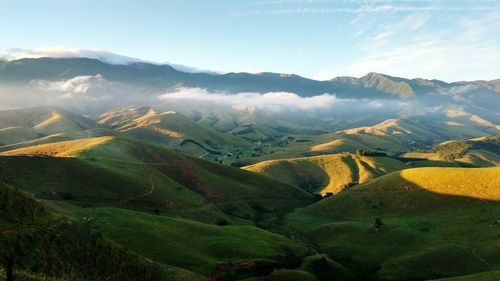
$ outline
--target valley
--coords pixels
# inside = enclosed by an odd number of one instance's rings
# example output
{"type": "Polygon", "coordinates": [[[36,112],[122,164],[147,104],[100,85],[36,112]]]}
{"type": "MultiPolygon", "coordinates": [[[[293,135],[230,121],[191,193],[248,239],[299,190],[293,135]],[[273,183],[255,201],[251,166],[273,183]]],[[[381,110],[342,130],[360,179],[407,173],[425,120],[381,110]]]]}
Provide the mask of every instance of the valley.
{"type": "Polygon", "coordinates": [[[185,73],[167,66],[144,63],[117,66],[90,59],[56,59],[40,58],[3,62],[0,66],[0,87],[14,87],[18,96],[55,97],[68,92],[75,96],[64,103],[55,102],[33,106],[7,106],[0,114],[0,257],[7,262],[0,274],[4,280],[12,268],[17,280],[41,281],[128,280],[208,280],[214,281],[347,280],[403,281],[408,280],[495,280],[500,268],[499,244],[500,206],[500,120],[496,108],[500,91],[495,81],[481,81],[446,83],[438,80],[408,79],[373,73],[360,78],[340,77],[327,81],[316,81],[295,75],[234,73],[223,74],[185,73]],[[62,92],[53,87],[61,83],[66,87],[62,92]],[[78,86],[82,81],[90,82],[83,89],[78,86]],[[468,86],[457,94],[456,88],[468,86]],[[333,91],[335,96],[322,93],[333,91]]]}

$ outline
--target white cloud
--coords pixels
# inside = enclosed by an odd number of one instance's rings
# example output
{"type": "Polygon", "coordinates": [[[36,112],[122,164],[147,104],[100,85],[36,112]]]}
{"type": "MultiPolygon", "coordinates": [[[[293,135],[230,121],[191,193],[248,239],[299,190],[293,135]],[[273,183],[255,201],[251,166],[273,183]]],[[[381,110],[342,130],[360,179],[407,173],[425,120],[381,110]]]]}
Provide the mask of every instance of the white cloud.
{"type": "Polygon", "coordinates": [[[163,94],[159,96],[159,100],[168,101],[185,100],[192,101],[209,102],[229,105],[236,109],[248,109],[255,108],[270,109],[274,111],[278,111],[284,109],[296,109],[307,110],[321,108],[328,108],[340,101],[335,95],[326,94],[310,97],[301,97],[293,93],[285,92],[271,92],[262,94],[256,93],[240,93],[232,95],[221,93],[211,93],[205,89],[197,88],[178,88],[175,92],[163,94]]]}
{"type": "Polygon", "coordinates": [[[300,97],[294,93],[286,92],[250,93],[227,94],[218,92],[214,93],[202,88],[178,88],[175,91],[158,96],[158,99],[173,107],[176,102],[186,102],[190,108],[196,108],[196,102],[199,102],[201,106],[210,106],[212,109],[215,106],[225,106],[236,110],[249,111],[261,110],[274,113],[289,112],[295,113],[299,111],[318,114],[325,114],[329,116],[357,114],[361,112],[380,112],[384,114],[388,112],[397,112],[406,108],[411,108],[416,106],[410,102],[405,102],[394,100],[354,99],[342,99],[330,94],[325,94],[309,97],[300,97]]]}
{"type": "MultiPolygon", "coordinates": [[[[448,5],[449,6],[442,5],[438,6],[434,5],[415,5],[407,4],[403,5],[397,4],[390,4],[384,3],[375,5],[370,2],[364,2],[360,1],[355,3],[364,4],[358,7],[348,7],[350,6],[340,7],[314,6],[304,7],[296,7],[280,9],[272,9],[256,10],[241,12],[242,11],[232,12],[232,15],[237,16],[254,16],[277,15],[310,14],[332,14],[343,13],[359,15],[368,14],[406,13],[421,12],[462,12],[485,11],[489,11],[499,7],[485,4],[479,5],[456,6],[448,5]]],[[[296,2],[290,2],[288,3],[301,4],[296,2]]],[[[381,3],[385,1],[377,1],[381,3]]],[[[311,4],[315,2],[307,2],[311,4]]],[[[409,4],[412,1],[408,1],[409,4]]]]}
{"type": "Polygon", "coordinates": [[[134,62],[139,62],[143,60],[115,54],[106,50],[96,49],[88,49],[70,48],[60,45],[58,46],[30,49],[10,49],[0,52],[0,58],[10,61],[11,60],[16,60],[24,58],[39,58],[43,57],[60,58],[84,58],[97,59],[106,63],[113,64],[128,64],[134,62]]]}
{"type": "Polygon", "coordinates": [[[44,91],[55,92],[62,92],[68,94],[84,94],[88,92],[92,88],[102,87],[106,81],[101,75],[98,74],[94,76],[77,76],[73,78],[67,80],[59,81],[51,82],[53,81],[40,80],[32,81],[31,84],[34,85],[44,91]]]}

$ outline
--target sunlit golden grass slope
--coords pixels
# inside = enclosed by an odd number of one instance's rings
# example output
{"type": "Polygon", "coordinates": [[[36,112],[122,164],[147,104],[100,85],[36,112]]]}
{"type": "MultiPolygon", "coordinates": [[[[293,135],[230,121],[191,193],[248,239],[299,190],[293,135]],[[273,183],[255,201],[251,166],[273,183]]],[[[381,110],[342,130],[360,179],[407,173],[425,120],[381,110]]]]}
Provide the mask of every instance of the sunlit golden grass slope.
{"type": "Polygon", "coordinates": [[[65,110],[53,107],[32,107],[34,108],[29,108],[13,110],[8,110],[0,111],[0,128],[13,128],[11,127],[23,128],[37,134],[48,135],[58,133],[67,133],[80,131],[96,127],[96,123],[85,117],[65,110]]]}
{"type": "Polygon", "coordinates": [[[83,139],[66,141],[57,142],[45,144],[38,145],[22,148],[12,150],[0,153],[0,155],[8,156],[11,155],[44,155],[58,157],[76,157],[80,153],[84,151],[88,150],[95,146],[111,141],[114,138],[106,136],[107,137],[100,137],[83,139]]]}
{"type": "Polygon", "coordinates": [[[314,138],[315,144],[310,147],[310,152],[315,153],[333,153],[345,151],[352,151],[358,149],[374,149],[383,150],[391,152],[406,151],[411,150],[415,148],[429,146],[451,139],[460,139],[483,136],[490,134],[498,134],[498,130],[490,126],[482,126],[478,123],[461,120],[448,121],[446,120],[421,120],[399,119],[389,119],[372,126],[367,126],[348,129],[332,133],[321,135],[314,138]]]}
{"type": "Polygon", "coordinates": [[[375,157],[361,156],[350,153],[336,154],[299,158],[295,158],[280,160],[271,160],[244,167],[243,169],[263,174],[280,180],[287,183],[300,187],[313,192],[317,192],[324,194],[331,192],[335,194],[352,185],[365,183],[379,176],[398,170],[408,168],[405,164],[395,159],[387,157],[375,157]]]}
{"type": "Polygon", "coordinates": [[[189,118],[177,112],[171,111],[164,111],[150,107],[130,107],[114,109],[99,116],[99,124],[112,128],[123,135],[143,141],[179,148],[183,150],[188,150],[190,146],[195,145],[202,149],[201,156],[205,153],[204,148],[217,150],[227,146],[236,146],[249,145],[243,139],[216,131],[208,126],[201,125],[189,118]]]}
{"type": "MultiPolygon", "coordinates": [[[[495,141],[498,137],[498,135],[492,135],[490,136],[477,138],[460,141],[470,145],[471,147],[462,157],[451,160],[449,159],[444,159],[439,153],[430,151],[410,152],[406,153],[401,157],[425,159],[425,161],[415,161],[410,164],[413,166],[454,166],[477,167],[491,167],[500,166],[500,155],[497,154],[500,146],[495,141]]],[[[439,145],[451,144],[458,141],[451,140],[442,143],[439,145]]]]}
{"type": "Polygon", "coordinates": [[[366,200],[373,201],[380,200],[387,201],[386,207],[399,208],[403,209],[408,208],[417,208],[421,209],[424,206],[430,206],[433,201],[428,201],[429,198],[438,198],[430,195],[442,195],[457,196],[485,200],[500,201],[500,167],[478,168],[429,167],[415,168],[398,171],[389,174],[378,178],[366,184],[357,186],[339,194],[340,195],[325,200],[304,209],[314,210],[347,208],[351,204],[355,204],[348,208],[353,211],[357,209],[373,207],[362,204],[360,206],[353,201],[366,200]]]}

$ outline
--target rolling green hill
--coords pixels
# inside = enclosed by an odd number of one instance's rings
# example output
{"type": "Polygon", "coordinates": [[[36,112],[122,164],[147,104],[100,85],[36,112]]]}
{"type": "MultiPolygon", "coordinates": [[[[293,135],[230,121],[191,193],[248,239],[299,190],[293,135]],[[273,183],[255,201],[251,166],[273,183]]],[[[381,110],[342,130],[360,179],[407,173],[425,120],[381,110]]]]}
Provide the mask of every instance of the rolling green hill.
{"type": "Polygon", "coordinates": [[[297,186],[309,191],[324,194],[330,192],[335,194],[352,185],[365,183],[381,175],[397,170],[408,168],[405,164],[389,157],[376,157],[362,156],[354,154],[344,153],[345,154],[324,155],[311,157],[264,161],[250,166],[243,167],[243,169],[266,175],[275,178],[292,185],[297,186]]]}
{"type": "MultiPolygon", "coordinates": [[[[82,131],[96,127],[96,123],[88,118],[62,109],[50,107],[35,107],[33,108],[29,108],[13,110],[8,110],[0,111],[0,128],[22,128],[24,131],[17,132],[26,134],[26,131],[30,131],[34,134],[39,135],[49,135],[59,133],[69,133],[82,131]]],[[[11,135],[15,135],[15,132],[11,132],[11,135]]],[[[32,139],[31,137],[24,140],[32,139]]]]}
{"type": "MultiPolygon", "coordinates": [[[[15,280],[114,280],[176,280],[180,281],[195,280],[206,280],[205,278],[180,268],[154,262],[135,253],[104,238],[84,224],[57,213],[47,205],[38,201],[28,194],[15,189],[0,182],[0,195],[2,199],[0,223],[0,257],[4,262],[12,261],[15,280]]],[[[8,271],[0,270],[0,277],[5,279],[8,271]]]]}
{"type": "Polygon", "coordinates": [[[51,107],[35,107],[31,108],[0,111],[0,152],[33,145],[86,137],[93,132],[95,134],[101,130],[96,128],[96,123],[90,119],[81,115],[75,114],[63,109],[51,107]]]}
{"type": "Polygon", "coordinates": [[[319,251],[325,252],[335,261],[348,265],[367,279],[376,278],[383,280],[421,280],[469,274],[476,272],[500,268],[498,237],[498,220],[496,215],[500,210],[500,168],[420,168],[403,170],[380,177],[366,184],[357,186],[290,214],[286,219],[286,224],[305,234],[317,246],[319,251]]]}
{"type": "Polygon", "coordinates": [[[190,157],[173,151],[127,139],[110,137],[94,138],[46,144],[4,152],[0,155],[11,155],[1,158],[2,174],[12,177],[7,182],[19,185],[32,193],[56,197],[64,196],[78,200],[100,202],[112,202],[127,205],[138,205],[151,210],[155,208],[177,211],[194,207],[200,207],[205,204],[213,204],[226,213],[248,219],[254,219],[258,211],[274,213],[294,206],[306,204],[312,196],[299,189],[265,177],[237,169],[190,157]],[[24,155],[39,156],[46,155],[57,156],[57,158],[35,157],[14,157],[24,155]],[[45,184],[39,185],[40,178],[46,179],[45,184]],[[102,186],[96,191],[96,185],[102,186]]]}
{"type": "Polygon", "coordinates": [[[224,153],[228,148],[248,146],[248,143],[242,139],[229,134],[224,134],[212,129],[208,126],[204,126],[197,123],[191,119],[173,111],[166,111],[162,112],[149,107],[141,107],[139,108],[121,108],[113,110],[103,114],[99,118],[99,124],[112,128],[124,135],[140,140],[158,144],[186,151],[194,155],[201,156],[207,154],[219,155],[224,153]]]}
{"type": "Polygon", "coordinates": [[[500,270],[496,270],[494,271],[490,271],[474,274],[463,276],[447,278],[439,279],[433,281],[494,281],[499,280],[500,276],[500,270]]]}
{"type": "Polygon", "coordinates": [[[333,153],[345,151],[352,151],[358,149],[376,149],[391,152],[406,151],[425,148],[450,139],[459,139],[483,136],[492,133],[498,134],[498,130],[488,126],[482,126],[468,120],[454,121],[422,119],[416,118],[416,120],[402,119],[390,119],[373,126],[362,127],[345,130],[334,133],[319,136],[314,139],[316,144],[310,147],[310,151],[314,153],[333,153]]]}
{"type": "Polygon", "coordinates": [[[46,144],[4,152],[0,158],[0,179],[13,186],[45,200],[53,210],[93,229],[115,242],[139,254],[162,264],[174,265],[206,276],[213,274],[247,277],[263,274],[257,269],[251,269],[245,273],[216,269],[221,264],[232,262],[253,261],[257,268],[263,264],[270,268],[287,266],[290,256],[299,258],[309,254],[308,247],[284,236],[267,231],[255,225],[274,224],[286,212],[311,202],[312,196],[303,190],[257,174],[191,157],[155,146],[123,138],[109,137],[94,138],[46,144]]]}
{"type": "Polygon", "coordinates": [[[414,161],[409,165],[416,166],[453,166],[476,167],[492,167],[500,165],[500,136],[496,135],[491,135],[491,136],[469,139],[458,141],[454,140],[444,142],[436,146],[433,151],[426,151],[412,152],[404,154],[402,157],[418,159],[422,159],[425,161],[414,161]]]}

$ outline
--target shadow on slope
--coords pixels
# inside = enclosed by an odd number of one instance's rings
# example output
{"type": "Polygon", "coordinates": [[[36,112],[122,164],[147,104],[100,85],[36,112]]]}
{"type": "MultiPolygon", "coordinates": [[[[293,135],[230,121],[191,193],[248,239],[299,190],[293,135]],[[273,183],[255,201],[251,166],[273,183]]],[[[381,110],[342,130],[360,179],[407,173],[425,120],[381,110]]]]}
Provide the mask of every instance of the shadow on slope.
{"type": "Polygon", "coordinates": [[[304,233],[322,251],[328,254],[332,259],[350,267],[360,275],[360,279],[391,280],[421,280],[461,275],[500,268],[500,244],[498,240],[500,204],[500,168],[465,169],[461,168],[420,168],[395,172],[372,181],[345,191],[288,215],[285,221],[287,225],[304,233]]]}
{"type": "Polygon", "coordinates": [[[8,274],[9,268],[13,268],[16,280],[20,276],[30,276],[29,280],[47,280],[45,276],[75,280],[205,280],[202,277],[179,268],[159,264],[141,256],[106,239],[83,224],[76,222],[69,218],[55,213],[49,208],[27,194],[16,190],[0,182],[0,196],[2,204],[0,206],[0,258],[7,264],[11,263],[13,267],[7,266],[5,272],[0,272],[0,276],[8,274]]]}
{"type": "Polygon", "coordinates": [[[189,215],[191,211],[195,213],[191,217],[200,220],[228,219],[228,215],[254,221],[275,217],[295,207],[310,203],[311,195],[299,189],[265,177],[230,167],[220,165],[140,142],[120,138],[102,137],[89,139],[47,144],[2,153],[11,157],[0,157],[0,174],[5,181],[47,199],[65,199],[79,202],[111,204],[152,211],[156,209],[189,215]],[[213,214],[204,214],[210,205],[217,209],[209,213],[218,213],[214,219],[213,214]],[[39,157],[47,154],[71,158],[51,157],[39,157]],[[12,155],[26,155],[21,157],[12,155]],[[221,210],[227,214],[223,216],[221,210]]]}

